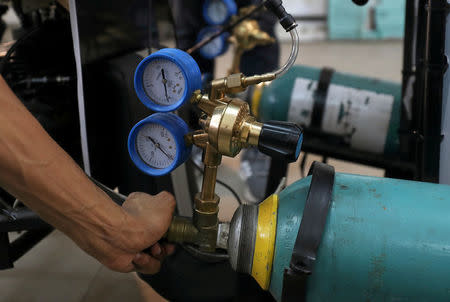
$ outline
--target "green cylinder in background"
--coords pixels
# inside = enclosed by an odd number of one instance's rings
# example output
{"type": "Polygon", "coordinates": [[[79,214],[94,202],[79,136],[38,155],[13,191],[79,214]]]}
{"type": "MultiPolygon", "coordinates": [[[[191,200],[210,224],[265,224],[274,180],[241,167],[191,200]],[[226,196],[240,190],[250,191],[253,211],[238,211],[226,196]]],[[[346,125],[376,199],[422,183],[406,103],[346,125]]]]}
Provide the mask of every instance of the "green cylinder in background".
{"type": "Polygon", "coordinates": [[[284,76],[261,88],[254,91],[252,98],[252,109],[254,113],[261,121],[276,120],[295,122],[307,129],[337,138],[340,143],[354,149],[379,154],[392,154],[397,152],[399,148],[399,133],[401,106],[401,84],[334,72],[331,78],[326,96],[323,100],[318,101],[316,92],[321,72],[321,69],[297,65],[291,68],[284,76]],[[319,107],[315,102],[322,102],[322,108],[319,125],[313,125],[312,121],[315,108],[319,107]]]}

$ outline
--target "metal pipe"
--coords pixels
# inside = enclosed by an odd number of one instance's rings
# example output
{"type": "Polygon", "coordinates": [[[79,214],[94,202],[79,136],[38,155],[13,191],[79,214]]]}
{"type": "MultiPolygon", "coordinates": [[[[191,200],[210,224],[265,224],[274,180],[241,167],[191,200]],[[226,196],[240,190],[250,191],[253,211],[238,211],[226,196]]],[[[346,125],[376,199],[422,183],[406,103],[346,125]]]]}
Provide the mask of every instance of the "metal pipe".
{"type": "Polygon", "coordinates": [[[15,240],[10,244],[10,258],[12,262],[15,262],[31,249],[38,243],[53,231],[53,228],[50,226],[48,226],[39,230],[35,230],[29,231],[25,233],[15,240]]]}
{"type": "Polygon", "coordinates": [[[200,196],[202,200],[209,201],[213,201],[215,196],[215,188],[217,172],[218,167],[221,162],[221,155],[208,143],[204,151],[204,157],[203,161],[204,165],[204,171],[202,187],[200,196]]]}
{"type": "Polygon", "coordinates": [[[443,88],[443,80],[445,71],[448,65],[445,53],[446,18],[447,16],[448,4],[446,0],[428,0],[426,20],[426,33],[423,78],[423,92],[421,96],[422,104],[422,108],[421,122],[418,129],[419,133],[423,135],[423,142],[420,146],[418,156],[418,164],[420,180],[430,182],[439,182],[439,161],[440,155],[441,133],[442,100],[443,88]]]}
{"type": "MultiPolygon", "coordinates": [[[[414,87],[416,84],[417,79],[416,72],[416,62],[415,53],[417,29],[417,20],[415,17],[417,0],[406,0],[405,19],[404,40],[403,59],[402,82],[402,96],[403,104],[401,112],[401,129],[405,130],[404,132],[409,134],[412,126],[412,117],[413,113],[412,110],[415,97],[414,92],[410,95],[408,95],[410,90],[414,91],[414,87]]],[[[413,154],[409,151],[414,147],[411,144],[411,139],[410,135],[399,135],[400,143],[400,152],[406,156],[410,162],[414,160],[413,154]]]]}
{"type": "Polygon", "coordinates": [[[27,208],[20,208],[13,210],[3,210],[0,213],[0,232],[14,232],[18,231],[39,229],[44,228],[50,226],[40,218],[36,213],[31,210],[27,208]]]}
{"type": "Polygon", "coordinates": [[[412,131],[416,132],[416,136],[413,136],[412,149],[412,156],[417,167],[417,172],[415,176],[415,180],[421,180],[421,170],[419,167],[420,159],[419,161],[422,144],[421,138],[422,136],[421,128],[423,107],[422,100],[423,90],[424,86],[423,75],[425,57],[424,57],[426,30],[426,16],[427,16],[425,7],[428,0],[417,0],[417,25],[415,51],[416,73],[416,83],[414,87],[414,100],[412,110],[412,131]]]}
{"type": "Polygon", "coordinates": [[[280,68],[272,73],[276,74],[275,75],[277,79],[278,78],[285,74],[294,64],[297,58],[299,50],[299,37],[297,29],[297,27],[294,27],[293,29],[289,31],[291,38],[292,43],[291,52],[289,57],[285,64],[280,68]]]}
{"type": "Polygon", "coordinates": [[[205,165],[204,168],[204,174],[201,193],[201,198],[205,200],[212,200],[214,197],[215,191],[215,187],[217,172],[218,167],[216,166],[209,166],[205,165]]]}
{"type": "Polygon", "coordinates": [[[213,252],[216,248],[218,221],[218,206],[220,198],[215,193],[215,189],[217,170],[221,160],[221,156],[209,142],[204,150],[203,161],[205,166],[204,170],[203,181],[201,192],[196,195],[195,199],[194,226],[199,230],[197,243],[202,251],[213,252]]]}

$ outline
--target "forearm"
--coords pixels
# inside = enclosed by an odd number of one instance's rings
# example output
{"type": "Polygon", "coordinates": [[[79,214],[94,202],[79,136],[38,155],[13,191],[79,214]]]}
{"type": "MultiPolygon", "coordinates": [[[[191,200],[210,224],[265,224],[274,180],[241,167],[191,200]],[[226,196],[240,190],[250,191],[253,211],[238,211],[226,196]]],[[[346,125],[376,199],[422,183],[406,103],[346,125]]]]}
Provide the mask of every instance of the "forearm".
{"type": "MultiPolygon", "coordinates": [[[[116,231],[126,218],[123,209],[112,203],[108,196],[95,186],[78,166],[50,137],[7,86],[0,76],[0,186],[18,198],[35,211],[45,220],[70,236],[81,245],[90,243],[82,242],[84,238],[80,238],[87,230],[90,235],[108,240],[109,233],[116,231]]],[[[85,250],[90,248],[84,245],[85,250]]]]}

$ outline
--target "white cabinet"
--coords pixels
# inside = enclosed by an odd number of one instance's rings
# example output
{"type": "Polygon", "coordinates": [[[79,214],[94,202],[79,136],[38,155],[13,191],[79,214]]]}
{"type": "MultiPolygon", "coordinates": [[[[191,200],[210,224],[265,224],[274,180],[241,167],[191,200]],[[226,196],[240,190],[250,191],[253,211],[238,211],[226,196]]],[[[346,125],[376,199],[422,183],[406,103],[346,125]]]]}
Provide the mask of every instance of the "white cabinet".
{"type": "Polygon", "coordinates": [[[325,16],[327,13],[328,0],[283,0],[283,4],[287,11],[288,12],[295,17],[314,16],[325,16]]]}

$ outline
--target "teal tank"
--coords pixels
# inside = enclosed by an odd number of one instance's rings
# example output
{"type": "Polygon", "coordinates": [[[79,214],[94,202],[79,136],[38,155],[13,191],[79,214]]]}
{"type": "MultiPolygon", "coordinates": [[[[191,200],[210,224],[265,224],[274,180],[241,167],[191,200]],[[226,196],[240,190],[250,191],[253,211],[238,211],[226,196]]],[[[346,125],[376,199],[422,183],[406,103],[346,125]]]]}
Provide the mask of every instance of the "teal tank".
{"type": "Polygon", "coordinates": [[[318,100],[316,95],[321,69],[297,65],[293,67],[283,76],[261,90],[255,90],[252,99],[252,109],[261,121],[276,120],[294,122],[308,129],[310,128],[338,138],[343,144],[352,148],[377,154],[392,154],[397,152],[399,148],[399,133],[401,110],[401,87],[400,83],[395,83],[336,72],[333,73],[324,100],[318,100]],[[316,106],[318,102],[323,105],[316,106]]]}
{"type": "MultiPolygon", "coordinates": [[[[336,173],[332,202],[313,274],[309,277],[307,287],[307,302],[354,301],[450,301],[450,186],[336,173]]],[[[299,227],[311,179],[308,177],[293,184],[280,193],[274,259],[269,291],[281,302],[282,285],[284,269],[288,267],[299,227]]]]}

